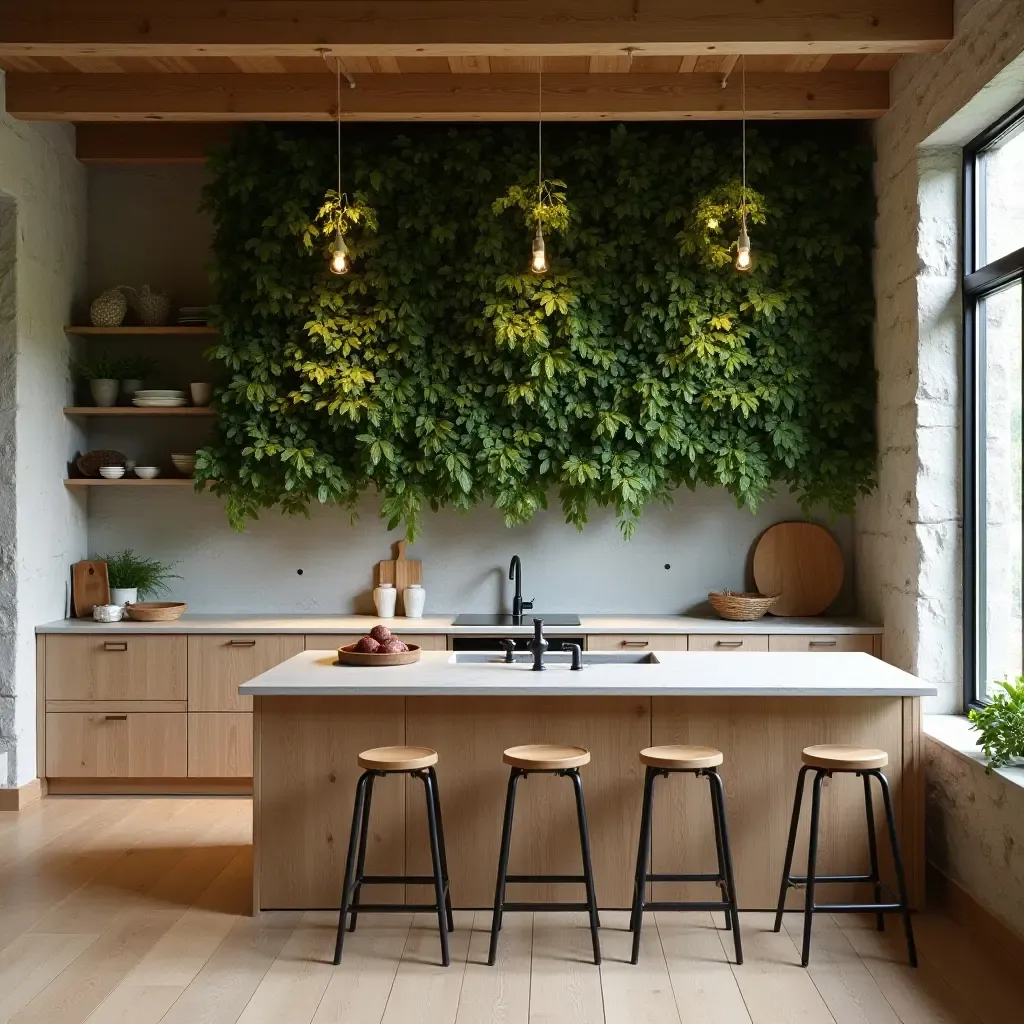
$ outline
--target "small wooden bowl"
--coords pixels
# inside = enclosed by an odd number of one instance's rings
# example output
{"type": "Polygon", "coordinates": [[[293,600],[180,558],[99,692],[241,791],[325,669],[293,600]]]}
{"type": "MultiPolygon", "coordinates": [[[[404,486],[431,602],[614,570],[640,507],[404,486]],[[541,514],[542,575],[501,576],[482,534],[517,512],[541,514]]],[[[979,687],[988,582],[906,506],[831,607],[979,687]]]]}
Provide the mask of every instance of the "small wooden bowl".
{"type": "Polygon", "coordinates": [[[126,605],[126,614],[128,618],[137,621],[169,621],[177,619],[188,609],[187,603],[175,602],[144,602],[126,605]]]}
{"type": "Polygon", "coordinates": [[[412,644],[408,645],[409,649],[403,652],[381,654],[360,652],[355,650],[356,644],[351,644],[337,649],[338,659],[336,664],[344,666],[369,667],[380,667],[397,666],[411,664],[420,660],[421,648],[412,644]]]}

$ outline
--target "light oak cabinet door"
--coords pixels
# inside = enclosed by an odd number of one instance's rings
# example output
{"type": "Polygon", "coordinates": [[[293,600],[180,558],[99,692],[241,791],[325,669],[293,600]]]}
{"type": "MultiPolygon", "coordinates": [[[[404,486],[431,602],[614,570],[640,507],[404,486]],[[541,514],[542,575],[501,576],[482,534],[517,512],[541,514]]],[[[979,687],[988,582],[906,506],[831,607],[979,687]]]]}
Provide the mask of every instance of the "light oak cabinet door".
{"type": "Polygon", "coordinates": [[[190,712],[231,712],[252,710],[252,698],[237,694],[239,686],[304,650],[302,635],[194,635],[188,637],[188,708],[190,712]]]}
{"type": "Polygon", "coordinates": [[[619,634],[590,634],[587,638],[587,649],[591,651],[687,651],[687,634],[651,634],[647,635],[619,634]]]}
{"type": "Polygon", "coordinates": [[[253,742],[253,714],[245,712],[203,712],[188,714],[188,777],[193,778],[248,778],[252,776],[253,742]]]}
{"type": "Polygon", "coordinates": [[[870,634],[774,634],[769,637],[769,650],[776,652],[859,652],[874,654],[874,635],[870,634]]]}
{"type": "Polygon", "coordinates": [[[186,695],[186,672],[187,641],[185,636],[167,636],[128,634],[105,634],[107,635],[47,636],[45,650],[45,682],[47,699],[96,700],[184,700],[186,695]]]}
{"type": "Polygon", "coordinates": [[[748,634],[690,634],[688,650],[694,652],[699,651],[726,652],[765,652],[769,650],[769,639],[768,635],[748,634]]]}
{"type": "Polygon", "coordinates": [[[177,778],[186,776],[186,715],[182,713],[47,713],[46,718],[46,767],[48,777],[119,778],[177,778]]]}
{"type": "MultiPolygon", "coordinates": [[[[305,650],[335,650],[340,647],[358,642],[364,634],[311,634],[305,636],[305,650]]],[[[442,651],[447,650],[447,634],[426,634],[422,635],[403,633],[400,624],[389,623],[389,628],[404,641],[420,646],[423,651],[442,651]]]]}

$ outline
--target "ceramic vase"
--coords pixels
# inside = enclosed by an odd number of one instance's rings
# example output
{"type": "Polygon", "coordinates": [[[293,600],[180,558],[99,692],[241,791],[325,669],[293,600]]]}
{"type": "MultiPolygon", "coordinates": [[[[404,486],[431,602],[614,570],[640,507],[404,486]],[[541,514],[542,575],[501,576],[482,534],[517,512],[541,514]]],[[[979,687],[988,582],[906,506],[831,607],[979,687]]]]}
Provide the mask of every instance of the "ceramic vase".
{"type": "Polygon", "coordinates": [[[373,592],[374,605],[378,616],[382,618],[391,618],[395,616],[397,592],[393,584],[385,583],[377,586],[373,592]]]}
{"type": "Polygon", "coordinates": [[[96,406],[103,407],[110,407],[116,404],[119,388],[119,381],[115,379],[105,378],[89,380],[89,387],[92,398],[96,406]]]}
{"type": "Polygon", "coordinates": [[[90,319],[93,325],[99,327],[118,327],[123,323],[127,310],[127,300],[120,287],[115,287],[104,292],[93,301],[90,307],[90,319]]]}
{"type": "Polygon", "coordinates": [[[124,606],[128,604],[134,604],[138,602],[138,593],[137,588],[111,588],[110,592],[111,596],[111,603],[115,605],[124,606]]]}
{"type": "Polygon", "coordinates": [[[423,616],[426,596],[426,592],[421,585],[411,585],[403,591],[404,612],[406,617],[410,617],[419,618],[423,616]]]}

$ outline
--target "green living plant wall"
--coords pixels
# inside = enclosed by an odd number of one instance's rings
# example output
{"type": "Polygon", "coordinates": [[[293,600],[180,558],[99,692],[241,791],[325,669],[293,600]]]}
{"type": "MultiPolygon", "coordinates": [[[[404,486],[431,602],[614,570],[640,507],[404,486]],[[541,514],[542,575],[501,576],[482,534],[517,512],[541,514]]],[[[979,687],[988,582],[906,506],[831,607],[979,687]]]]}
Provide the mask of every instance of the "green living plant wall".
{"type": "Polygon", "coordinates": [[[858,124],[763,125],[749,131],[749,218],[755,265],[748,275],[733,269],[730,250],[738,231],[740,150],[738,125],[548,126],[544,174],[565,183],[565,208],[544,211],[550,272],[540,278],[527,272],[535,218],[536,130],[521,126],[345,128],[344,176],[349,199],[344,225],[353,271],[337,278],[326,269],[337,217],[333,134],[322,127],[249,126],[213,159],[205,202],[215,221],[214,274],[220,342],[211,353],[228,370],[213,440],[196,458],[196,478],[226,499],[228,517],[237,528],[265,507],[305,513],[313,503],[355,504],[364,491],[378,492],[382,516],[414,539],[425,510],[492,502],[510,526],[527,521],[556,494],[567,521],[582,529],[593,506],[612,507],[627,538],[648,501],[667,500],[679,485],[723,487],[752,511],[779,485],[796,493],[804,506],[845,514],[874,483],[871,247],[874,215],[870,149],[858,124]]]}

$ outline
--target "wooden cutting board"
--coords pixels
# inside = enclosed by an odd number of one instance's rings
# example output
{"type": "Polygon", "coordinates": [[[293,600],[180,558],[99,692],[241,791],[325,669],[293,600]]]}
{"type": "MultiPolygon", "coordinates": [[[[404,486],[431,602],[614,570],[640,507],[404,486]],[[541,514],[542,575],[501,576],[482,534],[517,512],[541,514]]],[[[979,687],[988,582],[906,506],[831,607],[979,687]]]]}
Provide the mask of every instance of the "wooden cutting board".
{"type": "Polygon", "coordinates": [[[107,563],[100,561],[85,560],[72,565],[72,604],[75,617],[83,618],[92,616],[93,608],[97,605],[110,604],[110,593],[107,563]]]}
{"type": "Polygon", "coordinates": [[[410,560],[405,557],[406,541],[401,540],[396,543],[397,553],[397,558],[379,561],[378,570],[378,583],[392,583],[398,592],[396,613],[404,615],[403,590],[413,584],[422,584],[422,563],[418,560],[410,560]]]}
{"type": "Polygon", "coordinates": [[[822,614],[839,594],[843,581],[844,567],[841,549],[828,530],[819,525],[803,522],[789,522],[773,525],[758,539],[753,558],[753,575],[758,591],[766,595],[781,595],[768,614],[785,617],[814,616],[822,614]]]}

